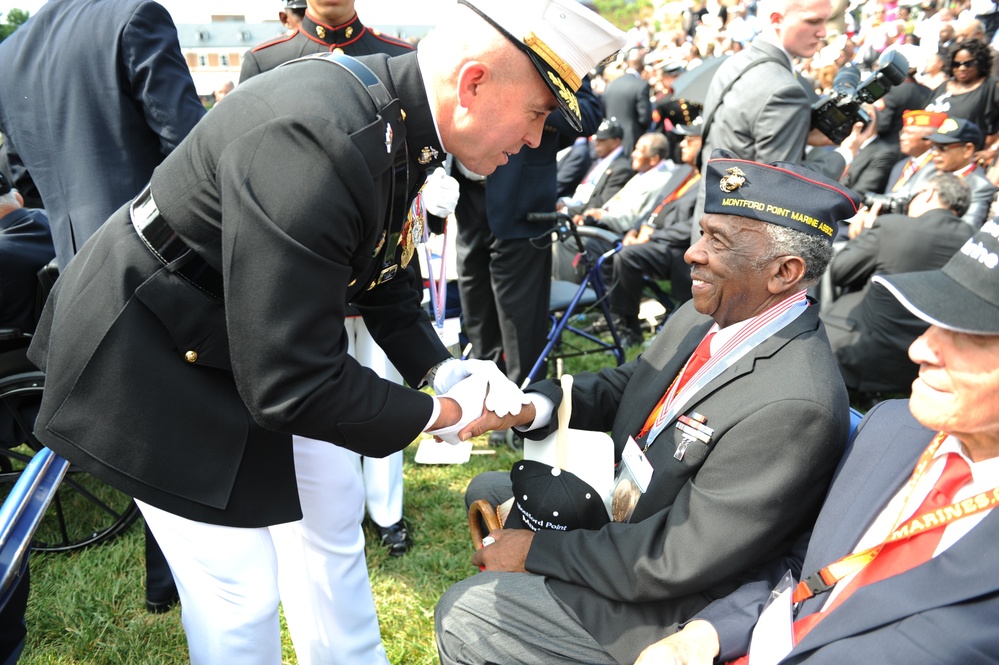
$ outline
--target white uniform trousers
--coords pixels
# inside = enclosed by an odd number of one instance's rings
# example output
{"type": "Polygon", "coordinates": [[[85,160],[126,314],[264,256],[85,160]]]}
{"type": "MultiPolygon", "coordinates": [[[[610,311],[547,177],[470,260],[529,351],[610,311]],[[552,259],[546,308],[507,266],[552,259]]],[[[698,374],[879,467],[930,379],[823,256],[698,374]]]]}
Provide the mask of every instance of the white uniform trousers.
{"type": "MultiPolygon", "coordinates": [[[[355,464],[362,471],[365,499],[368,514],[376,525],[386,527],[396,524],[403,518],[403,453],[399,451],[384,458],[363,457],[363,466],[361,455],[353,454],[355,464]]],[[[360,316],[345,319],[349,342],[348,351],[360,364],[373,370],[382,378],[401,385],[404,379],[374,340],[360,316]]]]}
{"type": "Polygon", "coordinates": [[[193,665],[278,665],[282,662],[278,608],[281,601],[300,665],[388,663],[381,640],[364,554],[364,539],[360,524],[363,514],[363,490],[349,451],[328,443],[295,437],[295,464],[304,519],[294,522],[257,529],[216,526],[188,520],[139,502],[140,509],[165,554],[175,578],[181,600],[183,622],[193,665]]]}

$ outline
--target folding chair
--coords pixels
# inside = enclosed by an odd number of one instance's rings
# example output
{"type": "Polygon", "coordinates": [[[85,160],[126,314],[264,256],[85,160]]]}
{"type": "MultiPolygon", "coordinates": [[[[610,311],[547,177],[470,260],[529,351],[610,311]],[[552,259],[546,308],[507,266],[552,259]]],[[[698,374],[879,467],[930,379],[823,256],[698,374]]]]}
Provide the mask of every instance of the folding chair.
{"type": "Polygon", "coordinates": [[[624,364],[625,356],[620,335],[613,324],[613,320],[607,300],[607,289],[600,271],[605,260],[621,249],[620,238],[607,230],[588,226],[577,226],[568,215],[561,213],[535,213],[528,215],[528,219],[534,221],[555,221],[556,225],[553,231],[562,243],[571,237],[580,249],[580,258],[585,268],[580,284],[559,280],[552,280],[549,316],[552,324],[547,337],[547,343],[525,380],[524,385],[537,378],[550,359],[556,361],[556,376],[562,376],[565,359],[596,353],[612,353],[618,365],[624,364]],[[599,313],[606,322],[612,341],[608,342],[579,325],[572,325],[572,317],[582,311],[599,313]],[[586,236],[600,238],[613,245],[612,249],[596,257],[587,252],[583,240],[586,236]]]}

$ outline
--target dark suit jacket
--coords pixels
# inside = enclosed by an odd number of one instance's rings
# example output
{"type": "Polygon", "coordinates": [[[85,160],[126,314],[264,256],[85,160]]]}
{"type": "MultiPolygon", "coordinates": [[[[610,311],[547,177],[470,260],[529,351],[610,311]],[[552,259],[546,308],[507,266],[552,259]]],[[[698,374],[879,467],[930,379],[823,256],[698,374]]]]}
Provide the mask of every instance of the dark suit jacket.
{"type": "Polygon", "coordinates": [[[900,84],[892,87],[875,105],[877,109],[877,133],[879,137],[897,147],[899,134],[903,126],[902,114],[907,110],[923,109],[929,100],[932,92],[929,88],[912,79],[908,78],[900,84]]]}
{"type": "Polygon", "coordinates": [[[880,138],[876,138],[860,150],[849,167],[841,182],[854,191],[861,194],[869,192],[876,193],[883,192],[887,183],[892,169],[898,160],[901,154],[898,149],[897,145],[880,138]]]}
{"type": "Polygon", "coordinates": [[[366,27],[355,13],[352,20],[338,26],[331,26],[315,19],[307,9],[297,31],[290,35],[285,34],[259,44],[246,52],[243,56],[240,74],[240,83],[291,60],[310,54],[328,52],[338,49],[348,55],[359,56],[381,53],[399,55],[413,50],[413,46],[405,41],[385,35],[374,29],[366,27]]]}
{"type": "Polygon", "coordinates": [[[136,195],[147,182],[155,166],[175,148],[205,113],[179,46],[176,29],[166,9],[154,2],[143,0],[64,0],[47,3],[0,46],[0,128],[10,139],[38,187],[50,220],[59,265],[63,266],[114,210],[136,195]]]}
{"type": "Polygon", "coordinates": [[[625,154],[630,155],[638,138],[651,129],[652,115],[651,91],[648,82],[633,73],[625,73],[606,85],[602,97],[604,118],[615,118],[624,131],[623,145],[625,154]]]}
{"type": "MultiPolygon", "coordinates": [[[[663,626],[687,619],[712,599],[739,588],[774,551],[786,551],[796,534],[809,526],[846,441],[848,426],[848,402],[815,307],[811,305],[797,320],[739,360],[689,402],[683,413],[701,413],[715,430],[711,444],[691,443],[681,461],[673,457],[681,436],[671,422],[646,451],[654,470],[649,489],[638,502],[629,524],[613,523],[598,531],[536,532],[526,563],[527,571],[547,576],[550,591],[573,610],[586,629],[620,663],[632,663],[643,648],[661,637],[663,626]]],[[[612,432],[618,458],[629,435],[637,432],[712,323],[688,302],[675,312],[646,353],[624,366],[575,376],[571,428],[612,432]]],[[[531,386],[560,403],[561,390],[553,380],[531,386]]],[[[550,426],[527,434],[543,437],[558,427],[554,419],[550,426]]]]}
{"type": "Polygon", "coordinates": [[[556,169],[557,197],[571,196],[593,164],[593,156],[589,140],[581,138],[569,148],[567,152],[558,160],[556,169]]]}
{"type": "MultiPolygon", "coordinates": [[[[936,665],[940,663],[987,665],[995,663],[999,647],[999,633],[994,629],[999,618],[999,578],[994,573],[999,563],[994,544],[999,538],[999,513],[993,510],[966,535],[934,559],[903,573],[859,589],[812,629],[781,663],[785,665],[841,665],[845,663],[904,663],[908,665],[936,665]]],[[[752,628],[773,586],[787,570],[807,576],[851,552],[870,524],[899,489],[908,481],[916,462],[935,433],[921,426],[909,413],[907,400],[880,402],[860,425],[856,438],[840,466],[810,538],[802,537],[789,558],[767,565],[765,577],[712,604],[698,615],[712,623],[720,635],[720,663],[746,653],[752,628]]],[[[822,594],[804,602],[796,618],[800,619],[820,610],[828,596],[822,594]]]]}
{"type": "Polygon", "coordinates": [[[417,385],[431,365],[449,357],[421,308],[412,270],[368,291],[386,261],[398,257],[395,242],[408,202],[426,177],[415,156],[432,149],[443,156],[414,53],[400,57],[370,56],[364,59],[396,100],[381,111],[381,121],[367,92],[340,66],[316,59],[287,65],[294,73],[267,72],[240,86],[202,121],[185,141],[154,173],[150,189],[162,216],[180,238],[224,278],[224,303],[198,290],[162,266],[133,233],[125,207],[113,216],[57,281],[28,354],[48,375],[36,432],[45,443],[93,475],[144,501],[191,519],[235,526],[259,526],[297,519],[300,515],[291,444],[292,433],[330,441],[367,455],[382,456],[407,446],[426,425],[432,412],[431,396],[383,380],[348,356],[343,324],[347,302],[357,305],[378,344],[411,385],[417,385]],[[395,158],[406,145],[410,159],[399,205],[390,210],[395,158]],[[403,124],[398,100],[405,100],[407,119],[403,124]]]}
{"type": "Polygon", "coordinates": [[[27,333],[34,332],[36,296],[39,284],[37,274],[38,270],[49,263],[55,257],[48,220],[44,211],[20,208],[15,210],[0,218],[0,328],[16,328],[27,333]]]}
{"type": "Polygon", "coordinates": [[[567,210],[568,214],[580,214],[585,210],[591,208],[600,208],[618,192],[636,173],[632,168],[631,158],[629,153],[622,151],[620,155],[612,161],[605,171],[600,175],[595,183],[593,191],[589,199],[581,205],[569,206],[567,210]]]}
{"type": "Polygon", "coordinates": [[[848,387],[865,392],[902,392],[907,394],[919,368],[908,359],[908,347],[929,325],[912,314],[882,286],[869,284],[873,275],[940,269],[961,247],[975,230],[949,210],[930,210],[917,218],[900,215],[883,215],[877,218],[874,225],[850,241],[834,257],[829,267],[829,275],[834,286],[845,290],[822,315],[832,347],[848,387]]]}

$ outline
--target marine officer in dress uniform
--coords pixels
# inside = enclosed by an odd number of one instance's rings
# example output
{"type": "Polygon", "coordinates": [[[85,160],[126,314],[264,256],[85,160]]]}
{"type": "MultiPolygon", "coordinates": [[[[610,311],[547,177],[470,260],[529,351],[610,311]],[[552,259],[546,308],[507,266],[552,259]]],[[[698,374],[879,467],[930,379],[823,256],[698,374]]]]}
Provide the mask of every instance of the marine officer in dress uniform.
{"type": "MultiPolygon", "coordinates": [[[[289,0],[305,6],[305,21],[297,33],[265,42],[247,53],[244,57],[241,80],[276,67],[303,54],[336,50],[351,56],[360,56],[375,53],[398,55],[414,50],[410,44],[381,34],[362,25],[354,9],[354,0],[349,0],[326,7],[313,0],[306,8],[307,0],[289,0]]],[[[412,544],[403,517],[403,455],[400,451],[383,458],[366,457],[344,452],[353,464],[344,464],[342,460],[335,460],[331,472],[338,475],[356,471],[363,474],[358,500],[363,502],[382,542],[393,556],[402,556],[412,544]]],[[[373,369],[383,378],[402,383],[403,378],[374,340],[357,311],[352,308],[345,323],[348,333],[350,354],[365,366],[373,369]]],[[[363,534],[350,519],[340,519],[341,538],[329,542],[328,556],[350,556],[359,567],[365,567],[363,534]]],[[[305,455],[308,449],[316,447],[327,455],[331,454],[326,443],[303,438],[302,445],[296,445],[296,456],[305,455]]],[[[422,279],[417,286],[422,293],[422,279]]]]}
{"type": "Polygon", "coordinates": [[[155,171],[147,188],[108,220],[59,276],[28,353],[48,375],[35,433],[44,443],[86,471],[136,497],[177,578],[192,663],[281,663],[278,603],[285,608],[299,662],[379,663],[386,660],[377,634],[326,625],[314,605],[339,603],[361,616],[374,610],[371,596],[341,595],[340,572],[309,552],[290,562],[274,530],[293,522],[322,531],[325,516],[338,508],[339,489],[323,475],[324,465],[296,464],[292,435],[308,436],[369,455],[384,455],[404,448],[423,430],[451,438],[486,406],[496,413],[520,412],[523,395],[492,363],[451,359],[421,306],[407,262],[419,233],[403,233],[405,217],[427,174],[450,153],[475,172],[486,176],[523,148],[538,146],[546,117],[557,108],[578,128],[581,120],[575,93],[587,72],[622,46],[624,34],[573,0],[462,0],[412,54],[355,58],[322,54],[287,64],[288,72],[268,72],[238,86],[155,171]],[[357,306],[374,337],[411,387],[430,383],[442,398],[385,381],[347,355],[346,304],[357,306]]]}
{"type": "Polygon", "coordinates": [[[307,7],[297,31],[277,37],[257,45],[244,54],[240,74],[240,83],[258,74],[272,69],[283,63],[305,55],[327,52],[340,52],[355,56],[383,53],[390,55],[399,55],[412,50],[412,45],[405,41],[384,34],[363,24],[354,9],[354,0],[349,0],[326,8],[317,0],[306,0],[307,7]]]}

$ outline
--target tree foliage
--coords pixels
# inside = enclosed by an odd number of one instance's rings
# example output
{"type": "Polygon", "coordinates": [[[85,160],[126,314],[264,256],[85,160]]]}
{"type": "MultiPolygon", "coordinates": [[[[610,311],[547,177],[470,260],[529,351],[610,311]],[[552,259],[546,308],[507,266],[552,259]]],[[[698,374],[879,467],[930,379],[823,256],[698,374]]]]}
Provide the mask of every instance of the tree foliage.
{"type": "Polygon", "coordinates": [[[5,21],[0,26],[0,42],[12,33],[29,18],[29,13],[21,9],[13,8],[6,14],[5,21]]]}
{"type": "Polygon", "coordinates": [[[649,17],[654,12],[653,0],[594,0],[593,4],[602,16],[619,28],[625,31],[633,27],[636,20],[649,17]]]}

